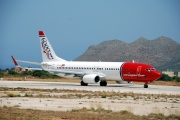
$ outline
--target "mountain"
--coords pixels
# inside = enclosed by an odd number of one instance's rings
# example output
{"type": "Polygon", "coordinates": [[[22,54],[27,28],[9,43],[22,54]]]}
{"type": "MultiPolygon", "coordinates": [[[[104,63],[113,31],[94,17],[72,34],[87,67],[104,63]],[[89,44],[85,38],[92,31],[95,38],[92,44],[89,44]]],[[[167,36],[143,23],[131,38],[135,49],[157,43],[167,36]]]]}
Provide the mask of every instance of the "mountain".
{"type": "Polygon", "coordinates": [[[97,45],[93,45],[88,48],[84,54],[83,54],[74,60],[78,61],[111,61],[116,62],[125,61],[129,61],[134,60],[138,62],[142,62],[150,64],[154,66],[159,70],[164,70],[171,69],[175,71],[180,71],[180,44],[173,40],[169,38],[162,36],[153,40],[149,40],[145,38],[142,37],[138,39],[131,43],[126,43],[122,41],[118,40],[110,40],[102,42],[101,43],[97,45]]]}

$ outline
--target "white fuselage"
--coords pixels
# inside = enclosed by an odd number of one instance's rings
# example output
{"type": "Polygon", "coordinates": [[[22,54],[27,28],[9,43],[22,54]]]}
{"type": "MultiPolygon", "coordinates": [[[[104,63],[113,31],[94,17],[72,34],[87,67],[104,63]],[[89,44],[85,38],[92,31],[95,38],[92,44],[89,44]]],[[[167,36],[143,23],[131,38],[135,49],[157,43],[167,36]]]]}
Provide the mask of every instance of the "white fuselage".
{"type": "Polygon", "coordinates": [[[68,72],[76,74],[76,72],[79,73],[90,74],[96,74],[100,76],[104,76],[106,77],[103,79],[109,80],[113,80],[120,81],[122,80],[120,74],[120,69],[121,67],[124,62],[79,62],[74,61],[70,62],[45,62],[47,63],[43,62],[42,64],[42,68],[47,71],[56,71],[57,73],[57,75],[64,77],[68,77],[72,76],[69,74],[68,76],[68,72]],[[64,74],[60,72],[59,72],[57,71],[62,71],[66,73],[64,74]]]}

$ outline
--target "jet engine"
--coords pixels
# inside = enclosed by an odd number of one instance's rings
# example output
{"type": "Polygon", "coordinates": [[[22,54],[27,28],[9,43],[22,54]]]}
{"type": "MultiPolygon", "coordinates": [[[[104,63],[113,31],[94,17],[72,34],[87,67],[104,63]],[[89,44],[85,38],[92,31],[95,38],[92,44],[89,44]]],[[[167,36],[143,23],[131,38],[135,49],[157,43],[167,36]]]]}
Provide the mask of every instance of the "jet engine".
{"type": "Polygon", "coordinates": [[[91,74],[83,76],[82,80],[83,80],[84,83],[98,83],[100,81],[100,77],[98,75],[94,74],[91,74]]]}

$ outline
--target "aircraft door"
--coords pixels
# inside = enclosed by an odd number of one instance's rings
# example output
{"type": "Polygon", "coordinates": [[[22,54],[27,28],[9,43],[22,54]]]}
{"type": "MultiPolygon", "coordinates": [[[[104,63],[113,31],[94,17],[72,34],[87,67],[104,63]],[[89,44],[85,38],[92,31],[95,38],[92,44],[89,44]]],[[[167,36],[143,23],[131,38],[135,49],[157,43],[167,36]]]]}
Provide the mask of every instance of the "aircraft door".
{"type": "Polygon", "coordinates": [[[136,75],[137,73],[137,79],[141,79],[142,78],[141,75],[141,70],[142,66],[137,66],[137,70],[136,75]]]}
{"type": "Polygon", "coordinates": [[[48,69],[55,69],[55,65],[54,64],[52,65],[48,65],[48,69]]]}
{"type": "Polygon", "coordinates": [[[41,65],[43,69],[48,69],[48,65],[47,64],[43,64],[41,65]]]}

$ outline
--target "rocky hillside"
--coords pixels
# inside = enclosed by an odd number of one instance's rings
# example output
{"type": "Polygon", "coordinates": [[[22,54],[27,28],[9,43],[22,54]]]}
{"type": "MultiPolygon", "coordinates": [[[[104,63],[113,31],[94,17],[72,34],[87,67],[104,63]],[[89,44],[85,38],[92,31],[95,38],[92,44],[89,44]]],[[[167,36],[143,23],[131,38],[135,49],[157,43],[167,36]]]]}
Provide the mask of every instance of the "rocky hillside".
{"type": "Polygon", "coordinates": [[[93,45],[88,48],[85,53],[80,56],[74,60],[81,61],[117,61],[115,62],[124,61],[129,61],[134,59],[135,61],[140,62],[148,63],[154,66],[158,69],[161,70],[172,69],[176,71],[179,70],[180,72],[180,44],[169,38],[162,36],[153,40],[149,40],[145,38],[142,37],[131,43],[126,43],[122,41],[118,40],[111,40],[105,41],[97,45],[93,45]]]}

